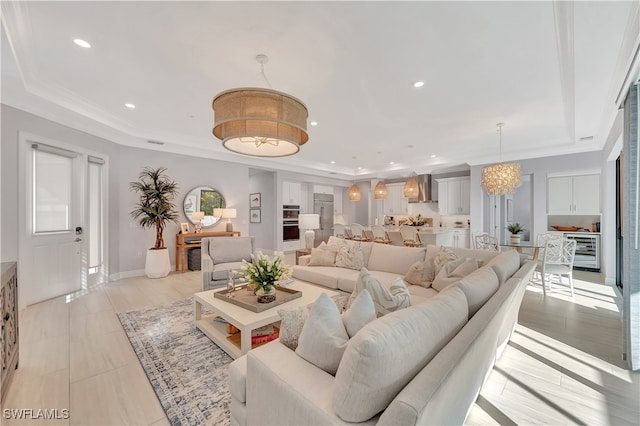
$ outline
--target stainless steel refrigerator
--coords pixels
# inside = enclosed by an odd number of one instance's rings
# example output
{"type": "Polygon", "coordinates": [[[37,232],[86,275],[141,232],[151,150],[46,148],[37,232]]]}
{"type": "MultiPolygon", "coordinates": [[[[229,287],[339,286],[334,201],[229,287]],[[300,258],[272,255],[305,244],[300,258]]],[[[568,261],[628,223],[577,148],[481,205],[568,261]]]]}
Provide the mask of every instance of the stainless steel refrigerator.
{"type": "Polygon", "coordinates": [[[323,194],[313,193],[314,205],[313,213],[320,215],[320,228],[315,230],[315,236],[314,247],[316,247],[323,241],[327,243],[329,236],[333,235],[334,216],[333,194],[323,194]]]}

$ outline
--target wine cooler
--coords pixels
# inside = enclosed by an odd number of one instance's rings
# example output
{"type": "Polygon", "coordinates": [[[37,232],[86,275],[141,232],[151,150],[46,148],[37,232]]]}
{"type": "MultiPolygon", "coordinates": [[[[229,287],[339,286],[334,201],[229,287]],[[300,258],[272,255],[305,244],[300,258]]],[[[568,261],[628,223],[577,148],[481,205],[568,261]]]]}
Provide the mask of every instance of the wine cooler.
{"type": "Polygon", "coordinates": [[[564,233],[565,238],[576,240],[576,252],[574,260],[574,269],[581,269],[593,271],[600,271],[600,253],[599,249],[600,241],[600,235],[598,234],[585,232],[587,233],[564,233]]]}

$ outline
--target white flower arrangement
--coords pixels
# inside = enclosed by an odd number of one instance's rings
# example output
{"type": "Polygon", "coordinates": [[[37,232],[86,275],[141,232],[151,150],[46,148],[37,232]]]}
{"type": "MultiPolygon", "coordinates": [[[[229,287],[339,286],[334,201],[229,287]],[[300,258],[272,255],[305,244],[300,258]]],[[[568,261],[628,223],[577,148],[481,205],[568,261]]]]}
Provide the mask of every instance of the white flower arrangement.
{"type": "Polygon", "coordinates": [[[250,283],[255,285],[254,292],[263,289],[268,292],[272,286],[277,286],[280,280],[291,278],[292,270],[291,266],[286,264],[284,260],[284,254],[281,252],[275,252],[273,258],[259,252],[255,255],[251,255],[252,260],[251,264],[244,259],[242,269],[238,274],[241,281],[250,283]]]}

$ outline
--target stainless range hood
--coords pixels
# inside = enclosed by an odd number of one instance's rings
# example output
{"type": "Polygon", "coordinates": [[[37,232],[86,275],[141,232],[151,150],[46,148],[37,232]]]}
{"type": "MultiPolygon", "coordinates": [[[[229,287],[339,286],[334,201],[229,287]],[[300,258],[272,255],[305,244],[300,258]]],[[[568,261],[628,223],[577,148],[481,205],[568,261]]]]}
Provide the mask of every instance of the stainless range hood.
{"type": "Polygon", "coordinates": [[[431,198],[431,175],[429,174],[419,175],[414,177],[418,183],[418,196],[414,198],[408,198],[408,203],[423,203],[434,202],[431,198]]]}

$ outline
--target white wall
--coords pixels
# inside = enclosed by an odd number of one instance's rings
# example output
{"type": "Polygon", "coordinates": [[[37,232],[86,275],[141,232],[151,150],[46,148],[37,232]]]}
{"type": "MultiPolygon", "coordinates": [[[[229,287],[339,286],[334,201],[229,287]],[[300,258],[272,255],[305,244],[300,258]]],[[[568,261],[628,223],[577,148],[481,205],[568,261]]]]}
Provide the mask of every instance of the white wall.
{"type": "MultiPolygon", "coordinates": [[[[141,273],[144,268],[146,250],[153,246],[155,239],[155,231],[141,228],[132,220],[129,214],[137,200],[137,196],[129,190],[129,182],[136,180],[143,167],[167,167],[166,174],[179,185],[179,197],[174,201],[180,214],[179,222],[188,221],[182,210],[184,198],[192,188],[199,186],[209,186],[219,191],[225,199],[227,207],[236,209],[237,217],[232,219],[234,230],[239,231],[245,236],[249,235],[249,177],[248,166],[234,163],[129,147],[120,147],[121,157],[119,164],[113,169],[122,177],[117,195],[121,207],[115,216],[111,216],[110,223],[114,220],[120,224],[120,231],[115,242],[119,249],[120,272],[126,275],[141,273]]],[[[175,235],[179,229],[179,224],[170,224],[165,231],[165,244],[168,248],[173,264],[175,261],[175,235]]],[[[224,231],[226,227],[226,220],[222,220],[206,231],[224,231]]]]}
{"type": "MultiPolygon", "coordinates": [[[[248,205],[249,183],[248,166],[234,163],[121,146],[104,139],[82,132],[7,106],[2,104],[1,182],[2,214],[0,228],[1,261],[18,261],[18,157],[18,131],[24,131],[94,151],[109,156],[108,231],[109,248],[108,257],[109,274],[124,275],[140,273],[144,268],[144,252],[154,244],[154,230],[143,230],[134,223],[129,215],[136,201],[135,194],[129,190],[129,182],[136,180],[142,168],[146,166],[155,167],[163,166],[168,168],[167,174],[178,183],[180,195],[175,201],[180,213],[180,221],[186,221],[181,208],[185,194],[195,186],[208,185],[220,191],[226,199],[227,206],[237,208],[238,216],[234,221],[234,229],[241,231],[244,236],[249,234],[248,205]]],[[[169,249],[173,264],[175,257],[175,235],[179,225],[170,225],[165,232],[165,243],[169,249]]],[[[219,223],[211,230],[223,230],[225,225],[219,223]]]]}
{"type": "Polygon", "coordinates": [[[255,238],[254,243],[256,249],[277,250],[276,237],[276,229],[278,223],[276,219],[278,209],[276,205],[277,194],[276,185],[276,177],[274,172],[269,172],[265,171],[251,174],[249,180],[249,189],[250,193],[261,193],[261,223],[249,223],[249,234],[255,238]]]}
{"type": "MultiPolygon", "coordinates": [[[[2,216],[0,226],[0,242],[2,256],[1,261],[18,261],[18,186],[19,174],[18,161],[19,131],[23,131],[73,145],[102,154],[109,157],[110,164],[117,164],[119,156],[119,146],[109,141],[50,121],[2,104],[1,141],[0,148],[2,152],[0,172],[2,176],[1,190],[2,206],[2,216]]],[[[108,240],[117,244],[111,244],[108,254],[110,270],[119,271],[118,255],[119,249],[117,242],[119,233],[119,222],[113,221],[109,223],[108,240]]],[[[120,177],[118,173],[110,172],[108,176],[109,196],[109,214],[112,216],[120,210],[117,194],[120,183],[120,177]]]]}

